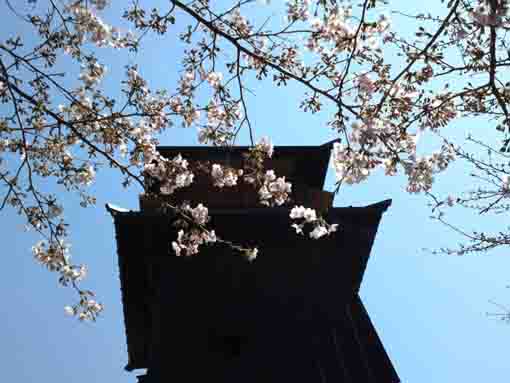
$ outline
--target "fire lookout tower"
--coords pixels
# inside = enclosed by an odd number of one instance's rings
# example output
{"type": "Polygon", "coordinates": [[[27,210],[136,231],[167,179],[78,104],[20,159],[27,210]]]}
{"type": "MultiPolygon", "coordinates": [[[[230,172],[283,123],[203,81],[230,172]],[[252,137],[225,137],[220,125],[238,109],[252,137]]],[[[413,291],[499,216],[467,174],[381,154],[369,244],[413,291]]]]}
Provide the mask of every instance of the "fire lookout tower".
{"type": "MultiPolygon", "coordinates": [[[[198,256],[176,257],[169,245],[176,238],[175,215],[158,210],[161,199],[140,198],[141,212],[125,211],[106,206],[114,218],[116,233],[128,353],[127,370],[146,368],[148,373],[138,377],[140,383],[204,382],[225,383],[398,383],[399,379],[362,303],[358,293],[381,216],[392,201],[385,201],[365,207],[332,208],[332,194],[322,191],[330,154],[331,144],[316,147],[276,147],[268,166],[293,183],[292,203],[321,210],[329,222],[339,224],[339,230],[326,238],[316,240],[296,235],[289,222],[289,207],[266,208],[258,206],[256,191],[236,189],[218,192],[209,184],[198,182],[171,195],[174,201],[202,202],[208,206],[212,226],[221,237],[236,243],[253,245],[259,248],[260,256],[251,263],[223,244],[203,246],[198,256]]],[[[159,152],[170,159],[179,154],[191,161],[208,161],[240,168],[247,148],[159,147],[159,152]]]]}

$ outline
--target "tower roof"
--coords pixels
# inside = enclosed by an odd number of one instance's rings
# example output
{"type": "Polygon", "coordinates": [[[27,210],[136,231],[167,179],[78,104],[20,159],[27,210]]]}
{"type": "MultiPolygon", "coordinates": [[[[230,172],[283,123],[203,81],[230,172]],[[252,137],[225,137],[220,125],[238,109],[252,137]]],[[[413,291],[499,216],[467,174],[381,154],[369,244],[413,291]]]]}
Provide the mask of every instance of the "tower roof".
{"type": "MultiPolygon", "coordinates": [[[[213,164],[217,164],[239,170],[244,168],[245,155],[250,150],[249,146],[219,147],[160,146],[156,149],[166,158],[173,158],[180,155],[192,164],[192,170],[195,175],[193,185],[176,190],[171,196],[164,196],[158,193],[160,182],[151,178],[146,178],[146,191],[151,192],[141,196],[140,201],[142,210],[160,207],[164,200],[175,204],[186,200],[193,204],[204,203],[210,208],[252,208],[263,207],[260,203],[256,187],[240,180],[236,186],[222,188],[214,187],[210,179],[209,169],[213,164]]],[[[283,177],[293,185],[288,202],[297,205],[303,205],[324,211],[331,207],[334,194],[322,190],[325,182],[331,148],[334,141],[318,146],[276,146],[272,157],[265,160],[263,165],[267,169],[272,169],[278,177],[283,177]]]]}
{"type": "MultiPolygon", "coordinates": [[[[274,169],[279,176],[284,176],[296,183],[302,184],[317,189],[323,189],[329,161],[332,144],[337,141],[332,141],[319,146],[275,146],[273,157],[267,160],[267,168],[274,169]]],[[[248,153],[250,146],[215,147],[181,146],[160,146],[156,148],[164,157],[173,158],[180,153],[184,158],[197,161],[209,161],[213,163],[226,164],[235,167],[241,165],[243,158],[243,153],[248,153]]]]}

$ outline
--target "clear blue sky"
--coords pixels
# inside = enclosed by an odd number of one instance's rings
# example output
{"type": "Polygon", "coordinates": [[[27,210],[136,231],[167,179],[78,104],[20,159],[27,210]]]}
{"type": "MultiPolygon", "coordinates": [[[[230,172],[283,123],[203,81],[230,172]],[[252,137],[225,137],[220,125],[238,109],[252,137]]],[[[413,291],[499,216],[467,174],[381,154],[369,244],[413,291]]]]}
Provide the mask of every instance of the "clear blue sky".
{"type": "MultiPolygon", "coordinates": [[[[485,316],[485,311],[495,311],[489,300],[510,304],[510,292],[505,286],[510,283],[510,260],[504,250],[486,256],[458,257],[434,256],[422,249],[455,244],[460,238],[430,220],[425,197],[408,195],[404,190],[405,181],[402,177],[389,178],[378,174],[364,184],[343,189],[334,201],[336,206],[363,205],[389,198],[393,199],[393,205],[383,218],[362,287],[361,295],[388,352],[403,382],[420,383],[484,382],[503,381],[510,373],[506,352],[510,339],[510,326],[485,316]]],[[[98,197],[97,209],[66,208],[65,215],[71,224],[74,261],[89,265],[90,275],[83,285],[97,292],[107,309],[96,324],[83,324],[64,316],[62,307],[75,298],[69,290],[59,287],[55,277],[33,261],[30,248],[36,237],[23,231],[23,222],[11,211],[2,212],[0,227],[2,242],[0,277],[2,296],[0,323],[0,357],[2,368],[0,381],[21,383],[40,382],[135,382],[135,376],[122,370],[127,361],[113,224],[103,207],[107,201],[136,210],[138,188],[122,189],[117,175],[110,171],[101,172],[94,187],[98,197]]],[[[310,116],[297,111],[299,88],[275,89],[270,83],[255,83],[253,88],[257,95],[251,99],[251,115],[258,136],[270,135],[276,145],[319,145],[335,137],[325,126],[327,111],[319,116],[310,116]]],[[[176,76],[176,60],[180,58],[178,45],[169,34],[169,38],[156,38],[137,55],[127,58],[125,54],[104,53],[112,74],[106,85],[114,92],[126,62],[139,63],[143,74],[153,86],[174,87],[176,76]]],[[[460,162],[447,175],[439,178],[437,191],[462,190],[470,183],[460,162]]],[[[175,128],[163,137],[162,143],[168,145],[195,144],[195,129],[175,128]]],[[[478,134],[485,126],[479,122],[465,121],[449,128],[448,133],[464,138],[467,128],[478,134]]],[[[3,41],[20,24],[11,17],[4,17],[0,26],[0,37],[3,41]]],[[[458,218],[474,229],[485,227],[478,217],[459,213],[458,218]]],[[[330,170],[326,188],[333,189],[334,177],[330,170]]],[[[441,8],[438,0],[436,5],[427,5],[426,12],[441,8]]],[[[0,14],[8,15],[5,4],[0,1],[0,14]]],[[[490,224],[495,228],[504,220],[490,224]]],[[[65,197],[70,204],[76,199],[65,197]]]]}

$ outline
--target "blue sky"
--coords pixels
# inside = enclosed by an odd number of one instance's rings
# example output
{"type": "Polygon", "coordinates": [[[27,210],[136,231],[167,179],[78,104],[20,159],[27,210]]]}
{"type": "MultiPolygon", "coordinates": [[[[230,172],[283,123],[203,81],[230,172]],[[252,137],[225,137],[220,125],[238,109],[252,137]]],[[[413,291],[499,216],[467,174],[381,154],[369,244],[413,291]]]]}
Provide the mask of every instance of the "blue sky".
{"type": "MultiPolygon", "coordinates": [[[[364,184],[341,189],[334,206],[361,206],[389,198],[393,199],[393,204],[383,218],[362,287],[361,295],[383,342],[403,382],[424,383],[499,381],[510,374],[506,353],[510,338],[510,326],[486,316],[486,311],[498,311],[488,300],[510,305],[510,277],[507,272],[510,263],[505,250],[481,256],[459,257],[435,256],[422,249],[455,244],[460,238],[430,219],[425,197],[405,193],[405,180],[401,177],[390,178],[377,174],[364,184]]],[[[107,202],[136,210],[139,188],[123,189],[116,174],[108,170],[100,173],[93,188],[98,197],[97,208],[76,208],[76,198],[64,197],[73,206],[67,207],[64,214],[71,224],[74,261],[89,265],[90,274],[83,285],[97,292],[107,309],[96,324],[84,324],[63,316],[63,306],[75,298],[70,291],[57,285],[56,278],[33,261],[30,250],[36,236],[24,232],[22,220],[11,211],[4,211],[0,220],[3,265],[0,269],[0,289],[3,293],[0,321],[0,358],[2,362],[2,381],[24,382],[135,382],[135,376],[122,370],[127,361],[113,224],[103,205],[107,202]]],[[[314,117],[297,111],[299,86],[281,89],[266,83],[254,83],[255,97],[251,97],[251,116],[257,136],[270,135],[276,145],[319,145],[336,137],[325,125],[328,110],[314,117]]],[[[177,76],[178,44],[169,37],[152,39],[136,56],[104,52],[111,74],[105,85],[113,93],[118,86],[125,63],[139,63],[142,72],[152,86],[173,87],[177,76]]],[[[436,191],[445,193],[466,188],[470,181],[464,166],[459,162],[445,175],[439,178],[436,191]]],[[[195,144],[196,130],[175,127],[160,140],[167,145],[195,144]]],[[[479,121],[462,121],[448,128],[447,133],[462,138],[468,130],[478,133],[485,126],[479,121]]],[[[474,216],[460,212],[455,216],[471,228],[499,227],[505,220],[485,222],[474,216]]],[[[20,24],[9,16],[0,24],[0,38],[4,41],[20,24]]],[[[334,177],[330,170],[326,189],[333,190],[334,177]]],[[[438,0],[435,5],[427,4],[428,12],[442,6],[438,0]]],[[[0,14],[6,14],[5,3],[0,2],[0,14]]]]}

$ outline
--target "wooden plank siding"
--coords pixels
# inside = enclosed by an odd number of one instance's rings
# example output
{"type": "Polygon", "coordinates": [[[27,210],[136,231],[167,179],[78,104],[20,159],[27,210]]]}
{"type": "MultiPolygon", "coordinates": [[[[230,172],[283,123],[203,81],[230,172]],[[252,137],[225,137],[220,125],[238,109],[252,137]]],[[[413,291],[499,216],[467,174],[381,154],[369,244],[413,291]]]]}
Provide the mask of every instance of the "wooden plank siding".
{"type": "Polygon", "coordinates": [[[384,202],[362,208],[330,208],[327,218],[329,222],[339,224],[339,231],[329,238],[316,241],[296,235],[289,226],[289,208],[211,210],[212,222],[218,235],[225,234],[227,240],[260,247],[260,256],[251,264],[225,246],[205,246],[198,257],[176,257],[168,246],[177,234],[172,225],[174,217],[153,212],[112,212],[116,229],[120,276],[129,358],[127,369],[148,368],[148,373],[139,380],[148,383],[173,382],[270,383],[274,382],[317,383],[361,382],[396,383],[399,379],[358,295],[360,285],[380,219],[390,202],[384,202]]]}

